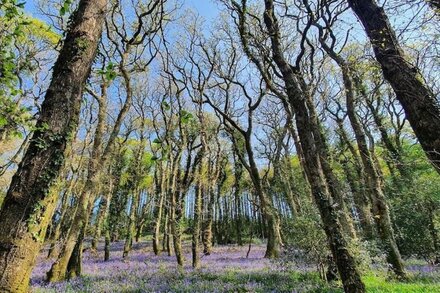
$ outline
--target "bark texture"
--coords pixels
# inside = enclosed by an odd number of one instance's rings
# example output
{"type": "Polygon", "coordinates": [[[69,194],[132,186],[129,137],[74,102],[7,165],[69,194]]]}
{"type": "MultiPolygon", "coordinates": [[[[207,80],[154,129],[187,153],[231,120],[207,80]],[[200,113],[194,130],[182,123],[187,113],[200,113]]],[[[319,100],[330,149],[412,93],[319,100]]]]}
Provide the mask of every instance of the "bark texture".
{"type": "Polygon", "coordinates": [[[107,1],[103,0],[92,1],[88,0],[79,1],[78,8],[73,15],[71,25],[58,58],[54,66],[51,83],[47,91],[35,132],[29,147],[13,179],[0,213],[0,292],[27,292],[30,274],[41,246],[48,223],[52,216],[57,195],[49,196],[49,188],[56,178],[63,163],[66,146],[71,140],[78,124],[82,95],[85,83],[88,77],[101,35],[104,18],[105,8],[107,1]]]}
{"type": "Polygon", "coordinates": [[[418,68],[408,62],[403,51],[391,26],[383,8],[379,7],[375,0],[348,0],[349,5],[361,21],[372,44],[377,61],[380,63],[385,78],[393,88],[399,101],[404,109],[406,116],[430,161],[440,174],[440,108],[435,96],[431,89],[427,86],[418,68]]]}

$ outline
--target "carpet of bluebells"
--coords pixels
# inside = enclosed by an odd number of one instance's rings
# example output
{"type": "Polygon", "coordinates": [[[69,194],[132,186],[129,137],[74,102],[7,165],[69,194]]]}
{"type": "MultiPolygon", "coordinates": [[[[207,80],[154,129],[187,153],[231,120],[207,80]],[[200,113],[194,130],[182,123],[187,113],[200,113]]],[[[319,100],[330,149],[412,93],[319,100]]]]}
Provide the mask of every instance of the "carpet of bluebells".
{"type": "MultiPolygon", "coordinates": [[[[297,267],[294,271],[284,270],[276,263],[264,258],[264,245],[253,245],[248,258],[246,258],[248,246],[223,246],[215,247],[212,255],[202,256],[200,268],[195,270],[191,266],[190,246],[185,246],[186,264],[183,268],[177,268],[175,256],[169,256],[165,253],[159,256],[155,256],[152,251],[150,242],[135,243],[128,259],[122,259],[123,242],[112,243],[110,261],[103,262],[103,248],[101,244],[97,252],[86,251],[84,255],[83,268],[83,277],[72,280],[53,284],[46,284],[44,280],[45,274],[49,269],[52,261],[45,258],[46,252],[43,252],[33,273],[31,283],[31,292],[342,292],[341,284],[337,283],[330,285],[321,281],[311,267],[297,267]]],[[[414,266],[409,268],[423,278],[414,287],[414,283],[392,285],[393,283],[372,275],[365,278],[369,292],[440,292],[440,285],[434,280],[440,280],[440,270],[434,267],[420,266],[414,266]]]]}

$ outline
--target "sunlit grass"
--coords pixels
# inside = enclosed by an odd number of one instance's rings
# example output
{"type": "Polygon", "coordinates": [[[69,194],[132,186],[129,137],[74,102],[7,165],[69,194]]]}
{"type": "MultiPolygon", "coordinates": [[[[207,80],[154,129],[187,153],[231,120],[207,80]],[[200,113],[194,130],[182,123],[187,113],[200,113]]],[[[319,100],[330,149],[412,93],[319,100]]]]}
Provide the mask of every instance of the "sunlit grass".
{"type": "Polygon", "coordinates": [[[363,278],[367,288],[367,292],[379,293],[391,293],[389,292],[398,293],[431,293],[440,292],[440,275],[425,277],[427,276],[409,275],[408,280],[404,281],[400,281],[387,278],[385,275],[378,274],[373,274],[371,273],[363,278]]]}

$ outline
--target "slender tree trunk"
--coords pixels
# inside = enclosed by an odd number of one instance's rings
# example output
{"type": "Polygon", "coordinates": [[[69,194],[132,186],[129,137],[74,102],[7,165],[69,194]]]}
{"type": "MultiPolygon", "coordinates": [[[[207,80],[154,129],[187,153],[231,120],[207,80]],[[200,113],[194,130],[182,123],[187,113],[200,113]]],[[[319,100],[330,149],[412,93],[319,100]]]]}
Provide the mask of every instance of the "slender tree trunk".
{"type": "Polygon", "coordinates": [[[105,230],[105,239],[104,256],[104,261],[108,261],[110,258],[110,246],[111,242],[110,235],[110,230],[108,226],[109,225],[106,225],[105,230]]]}
{"type": "Polygon", "coordinates": [[[136,227],[136,212],[138,208],[138,201],[139,193],[141,193],[137,190],[134,190],[132,193],[129,220],[129,224],[127,230],[124,247],[123,254],[123,258],[127,257],[129,252],[131,251],[136,227]]]}
{"type": "MultiPolygon", "coordinates": [[[[173,173],[170,191],[169,193],[170,199],[170,219],[169,217],[172,238],[173,240],[174,254],[175,252],[177,262],[179,266],[183,266],[184,261],[184,257],[182,252],[181,235],[180,218],[181,220],[181,204],[179,201],[180,195],[177,189],[177,179],[180,175],[179,168],[177,165],[173,167],[173,173]]],[[[176,162],[180,162],[179,158],[176,162]]]]}
{"type": "Polygon", "coordinates": [[[96,225],[93,237],[92,244],[92,248],[93,250],[97,250],[97,246],[100,238],[101,237],[102,227],[104,221],[107,215],[109,206],[110,204],[111,195],[113,191],[112,188],[112,183],[110,180],[109,186],[110,187],[105,190],[105,194],[103,196],[99,205],[99,209],[96,221],[96,225]]]}
{"type": "MultiPolygon", "coordinates": [[[[159,240],[160,242],[160,231],[162,219],[163,208],[165,196],[165,188],[164,184],[165,180],[165,174],[160,175],[162,178],[160,183],[158,184],[162,186],[157,193],[158,201],[155,208],[154,214],[154,218],[155,224],[154,222],[153,241],[153,250],[155,254],[156,255],[160,255],[159,240]]],[[[165,231],[167,226],[166,224],[168,223],[165,223],[165,231]]]]}
{"type": "Polygon", "coordinates": [[[341,59],[336,60],[341,67],[343,76],[344,84],[346,91],[346,96],[347,112],[352,128],[353,128],[365,174],[369,192],[372,202],[373,217],[376,223],[379,236],[387,253],[387,260],[395,274],[401,278],[405,277],[404,265],[396,243],[392,226],[389,210],[383,190],[382,183],[371,154],[367,144],[367,141],[362,127],[357,116],[356,111],[354,91],[353,83],[348,65],[341,59]]]}
{"type": "Polygon", "coordinates": [[[431,89],[427,86],[419,69],[408,62],[395,34],[391,26],[383,8],[379,7],[375,0],[348,0],[349,5],[361,21],[372,44],[376,58],[382,68],[385,78],[393,88],[397,98],[404,108],[405,114],[431,163],[440,174],[440,108],[435,96],[431,89]]]}
{"type": "Polygon", "coordinates": [[[76,274],[80,268],[72,268],[73,263],[69,261],[76,247],[76,252],[74,257],[81,257],[82,254],[80,244],[82,244],[82,235],[85,231],[85,227],[88,221],[89,215],[88,210],[89,200],[92,194],[93,182],[92,180],[85,188],[78,200],[79,204],[77,211],[72,222],[72,225],[57,259],[53,264],[50,270],[47,274],[47,281],[51,282],[55,282],[63,280],[69,276],[68,268],[74,269],[70,271],[76,274]]]}
{"type": "Polygon", "coordinates": [[[274,207],[272,202],[269,197],[266,193],[263,187],[258,168],[255,161],[251,144],[251,138],[247,137],[245,140],[245,146],[248,157],[250,170],[249,171],[252,182],[256,193],[259,199],[263,220],[265,220],[267,225],[267,245],[265,255],[266,258],[278,258],[280,251],[281,241],[279,217],[277,212],[274,207]]]}
{"type": "Polygon", "coordinates": [[[242,233],[242,225],[243,225],[242,221],[242,217],[241,204],[240,205],[241,198],[240,189],[234,189],[235,212],[236,236],[236,241],[239,246],[243,246],[242,233]]]}
{"type": "MultiPolygon", "coordinates": [[[[195,191],[194,214],[194,218],[192,238],[192,264],[193,268],[198,268],[200,264],[199,246],[199,242],[201,226],[202,201],[203,193],[203,185],[199,182],[196,187],[195,191]]],[[[199,167],[199,173],[201,176],[201,171],[202,167],[199,167]]]]}
{"type": "Polygon", "coordinates": [[[169,219],[169,215],[167,214],[165,221],[164,242],[166,246],[167,255],[170,256],[172,255],[171,242],[171,235],[172,231],[171,227],[171,223],[169,219]]]}
{"type": "Polygon", "coordinates": [[[402,259],[396,243],[392,226],[389,210],[383,190],[381,180],[376,170],[375,165],[371,158],[366,142],[365,137],[361,129],[355,113],[354,105],[354,101],[347,101],[348,107],[348,115],[352,124],[355,134],[364,168],[366,177],[366,181],[368,185],[368,191],[371,197],[373,216],[377,226],[379,236],[381,239],[387,253],[387,260],[398,277],[405,278],[405,273],[402,259]]]}
{"type": "Polygon", "coordinates": [[[101,35],[105,8],[107,1],[102,0],[92,1],[83,0],[79,2],[78,8],[73,15],[71,24],[62,48],[53,70],[52,80],[45,97],[33,137],[14,177],[2,206],[0,216],[0,292],[27,292],[31,271],[35,264],[37,255],[40,250],[47,226],[52,216],[58,195],[49,193],[50,186],[56,178],[64,162],[64,152],[66,147],[70,142],[77,127],[84,85],[88,77],[101,35]]]}
{"type": "Polygon", "coordinates": [[[305,81],[301,73],[297,72],[296,77],[303,92],[305,96],[306,102],[309,112],[310,126],[315,137],[315,141],[321,162],[322,171],[326,179],[328,189],[334,201],[335,200],[339,207],[338,212],[338,217],[345,234],[352,239],[356,239],[356,234],[351,216],[347,208],[345,200],[345,195],[342,186],[334,173],[331,165],[332,159],[329,147],[316,111],[309,87],[305,81]]]}
{"type": "Polygon", "coordinates": [[[373,239],[374,231],[373,222],[372,224],[371,206],[370,202],[361,186],[365,184],[363,175],[361,171],[351,169],[348,164],[348,160],[344,158],[341,160],[341,164],[344,170],[345,176],[350,187],[351,191],[353,195],[353,199],[358,213],[363,236],[367,239],[373,239]],[[353,176],[354,173],[358,176],[353,176]]]}
{"type": "Polygon", "coordinates": [[[243,166],[239,160],[235,155],[234,158],[234,187],[233,185],[234,191],[234,197],[236,209],[236,228],[237,244],[241,246],[243,245],[242,236],[242,223],[240,199],[241,195],[241,182],[243,174],[243,166]]]}
{"type": "Polygon", "coordinates": [[[207,214],[206,218],[204,222],[203,233],[203,243],[204,249],[203,253],[206,255],[210,255],[212,253],[213,237],[213,219],[214,207],[215,197],[214,186],[216,185],[213,185],[209,187],[207,191],[208,195],[207,214]]]}
{"type": "Polygon", "coordinates": [[[175,204],[174,212],[174,216],[171,220],[171,229],[173,240],[174,254],[175,252],[177,262],[179,266],[183,266],[185,260],[182,249],[182,239],[181,241],[182,235],[181,220],[183,215],[182,214],[182,204],[179,200],[181,194],[177,192],[173,192],[173,200],[175,204]]]}
{"type": "Polygon", "coordinates": [[[50,246],[48,253],[48,258],[51,258],[57,255],[58,251],[59,243],[58,243],[61,239],[62,226],[67,212],[67,202],[69,197],[70,197],[73,185],[73,181],[69,182],[69,187],[64,194],[61,205],[60,209],[61,211],[60,217],[58,222],[56,225],[53,237],[53,240],[50,246]]]}
{"type": "MultiPolygon", "coordinates": [[[[372,103],[369,99],[365,99],[367,93],[363,93],[362,95],[367,104],[367,105],[371,112],[376,125],[381,135],[382,141],[384,145],[387,150],[389,159],[388,160],[391,164],[390,171],[394,167],[397,169],[403,179],[410,180],[411,178],[409,171],[403,159],[401,150],[397,148],[388,134],[387,130],[383,123],[382,118],[378,112],[378,110],[374,107],[372,103]]],[[[354,81],[358,88],[362,88],[361,80],[355,77],[354,81]]]]}

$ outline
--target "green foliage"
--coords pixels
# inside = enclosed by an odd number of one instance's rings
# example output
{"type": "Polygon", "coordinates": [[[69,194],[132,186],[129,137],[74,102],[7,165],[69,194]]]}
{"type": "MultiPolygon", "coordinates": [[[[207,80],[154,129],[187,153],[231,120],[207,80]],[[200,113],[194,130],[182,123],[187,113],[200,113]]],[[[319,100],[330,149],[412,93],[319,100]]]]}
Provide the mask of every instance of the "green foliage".
{"type": "Polygon", "coordinates": [[[167,111],[171,109],[171,106],[165,101],[163,101],[162,104],[163,109],[165,109],[167,111]]]}
{"type": "Polygon", "coordinates": [[[326,263],[327,258],[330,254],[326,236],[320,224],[320,220],[316,212],[312,213],[305,213],[293,220],[288,221],[284,224],[283,229],[286,240],[285,239],[286,245],[282,260],[281,261],[285,267],[309,264],[314,264],[319,267],[326,263]]]}
{"type": "Polygon", "coordinates": [[[104,76],[105,80],[109,82],[113,81],[117,76],[117,71],[116,73],[115,65],[111,62],[109,62],[109,63],[104,70],[99,70],[98,73],[103,76],[104,76]]]}
{"type": "Polygon", "coordinates": [[[396,183],[390,178],[387,179],[387,192],[390,199],[390,204],[394,222],[397,228],[396,235],[401,253],[406,257],[415,256],[428,260],[434,260],[438,253],[435,249],[433,234],[438,235],[440,227],[440,184],[439,175],[428,162],[422,149],[419,145],[415,145],[405,142],[404,145],[406,157],[409,165],[408,169],[410,178],[396,183]]]}
{"type": "Polygon", "coordinates": [[[29,232],[30,232],[35,241],[43,242],[44,240],[44,235],[41,235],[40,226],[43,214],[45,208],[41,202],[37,202],[34,207],[34,209],[30,217],[27,222],[29,232]]]}
{"type": "Polygon", "coordinates": [[[24,34],[24,28],[28,23],[25,18],[23,12],[24,3],[17,2],[16,0],[2,0],[0,3],[0,62],[0,132],[6,132],[5,129],[11,123],[13,127],[24,119],[23,113],[27,110],[21,107],[14,102],[14,97],[21,93],[18,86],[16,59],[14,48],[17,39],[24,34]]]}
{"type": "Polygon", "coordinates": [[[35,40],[42,40],[53,45],[59,41],[60,37],[50,29],[48,25],[37,19],[27,16],[23,12],[24,2],[18,2],[14,0],[2,0],[0,3],[1,10],[0,11],[0,133],[2,138],[21,137],[20,126],[31,126],[32,118],[31,111],[31,107],[24,106],[18,101],[23,94],[20,88],[18,76],[22,74],[32,74],[35,70],[37,66],[32,61],[34,57],[33,47],[35,47],[35,40]],[[18,49],[21,54],[16,54],[18,49]]]}
{"type": "Polygon", "coordinates": [[[60,15],[63,16],[70,11],[70,7],[71,7],[73,1],[71,0],[64,0],[61,6],[60,11],[60,15]]]}
{"type": "Polygon", "coordinates": [[[155,138],[153,141],[154,144],[161,144],[162,142],[159,138],[155,138]]]}
{"type": "Polygon", "coordinates": [[[189,112],[185,110],[182,110],[180,113],[180,119],[182,123],[182,124],[186,124],[190,122],[193,118],[193,115],[189,112]]]}

